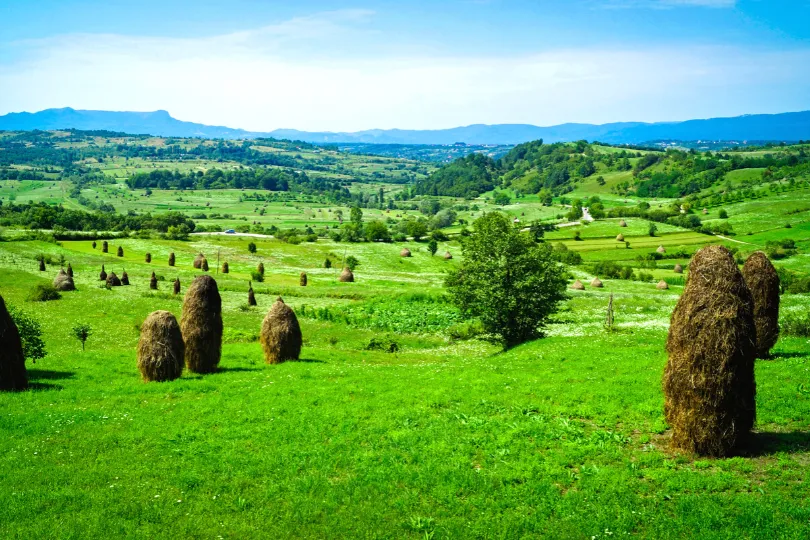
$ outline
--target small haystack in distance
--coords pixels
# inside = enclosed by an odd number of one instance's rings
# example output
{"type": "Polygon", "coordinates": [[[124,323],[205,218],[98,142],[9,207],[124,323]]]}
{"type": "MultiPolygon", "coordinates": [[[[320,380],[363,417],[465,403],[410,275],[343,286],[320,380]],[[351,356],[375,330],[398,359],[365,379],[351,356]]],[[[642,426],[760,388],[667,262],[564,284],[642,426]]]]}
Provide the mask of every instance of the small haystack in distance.
{"type": "Polygon", "coordinates": [[[338,278],[339,282],[354,282],[354,277],[353,273],[350,268],[346,267],[345,267],[338,278]]]}
{"type": "Polygon", "coordinates": [[[129,286],[130,284],[127,272],[124,270],[121,277],[121,282],[122,286],[129,286]]]}
{"type": "Polygon", "coordinates": [[[155,311],[148,316],[141,326],[141,331],[137,349],[137,366],[145,382],[161,382],[177,379],[182,373],[184,365],[184,358],[185,348],[179,324],[173,314],[167,311],[155,311]]]}
{"type": "Polygon", "coordinates": [[[39,259],[39,271],[43,272],[46,271],[46,267],[45,263],[43,258],[39,259]]]}
{"type": "Polygon", "coordinates": [[[683,268],[681,264],[676,264],[673,270],[675,274],[676,273],[681,274],[683,273],[683,268]]]}
{"type": "Polygon", "coordinates": [[[251,282],[249,282],[248,301],[248,305],[251,306],[256,306],[257,304],[251,282]]]}
{"type": "Polygon", "coordinates": [[[571,289],[576,290],[584,290],[585,288],[581,281],[577,280],[571,285],[571,289]]]}
{"type": "Polygon", "coordinates": [[[117,250],[117,256],[119,257],[123,257],[124,255],[124,251],[122,246],[119,246],[117,250]]]}
{"type": "Polygon", "coordinates": [[[757,339],[757,358],[768,358],[771,349],[777,342],[779,335],[780,279],[773,265],[764,252],[758,251],[750,255],[743,266],[742,273],[746,283],[753,297],[753,310],[757,339]]]}
{"type": "MultiPolygon", "coordinates": [[[[199,253],[195,258],[193,262],[193,267],[196,269],[201,269],[202,267],[203,261],[205,261],[205,256],[201,253],[199,253]]],[[[173,258],[170,254],[170,262],[173,258]]]]}
{"type": "Polygon", "coordinates": [[[23,352],[22,343],[17,326],[7,310],[4,300],[0,295],[0,391],[16,391],[25,390],[28,386],[27,373],[25,365],[25,358],[23,352]]]}
{"type": "Polygon", "coordinates": [[[446,260],[450,260],[454,258],[453,257],[452,254],[448,251],[446,251],[444,255],[444,259],[446,260]]]}
{"type": "Polygon", "coordinates": [[[155,272],[152,272],[152,274],[150,280],[150,289],[153,290],[158,290],[158,281],[155,272]]]}
{"type": "Polygon", "coordinates": [[[596,277],[591,281],[590,286],[594,288],[602,288],[603,286],[603,282],[597,277],[596,277]]]}
{"type": "Polygon", "coordinates": [[[102,265],[102,267],[101,271],[99,275],[99,280],[102,281],[106,281],[107,277],[107,273],[106,273],[104,265],[102,265]]]}
{"type": "Polygon", "coordinates": [[[305,272],[301,272],[300,274],[299,281],[300,286],[304,287],[307,286],[308,282],[308,278],[306,273],[305,272]]]}
{"type": "Polygon", "coordinates": [[[328,258],[326,258],[324,262],[323,267],[328,269],[332,267],[332,263],[330,259],[328,258]]]}
{"type": "Polygon", "coordinates": [[[102,252],[104,253],[108,253],[108,243],[105,239],[102,243],[102,252]]]}
{"type": "Polygon", "coordinates": [[[75,291],[75,286],[73,278],[63,269],[60,269],[53,282],[53,287],[60,291],[75,291]]]}
{"type": "Polygon", "coordinates": [[[622,219],[619,223],[619,227],[627,227],[627,225],[626,221],[622,219]]]}
{"type": "Polygon", "coordinates": [[[618,234],[616,238],[616,241],[619,242],[624,242],[624,236],[622,234],[618,234]]]}
{"type": "Polygon", "coordinates": [[[179,278],[179,277],[175,279],[173,286],[173,294],[175,295],[179,294],[181,288],[181,284],[179,278]]]}
{"type": "Polygon", "coordinates": [[[185,346],[185,361],[187,368],[196,373],[212,373],[216,370],[221,358],[221,350],[223,326],[221,312],[221,299],[216,282],[210,275],[198,275],[186,291],[182,311],[181,328],[185,346]]]}
{"type": "Polygon", "coordinates": [[[97,245],[96,241],[93,241],[92,244],[92,249],[96,249],[97,245]]]}
{"type": "Polygon", "coordinates": [[[411,257],[411,251],[407,248],[403,248],[400,253],[400,256],[403,257],[411,257]]]}
{"type": "Polygon", "coordinates": [[[208,259],[203,259],[202,263],[201,268],[202,271],[207,272],[209,271],[209,266],[207,260],[208,259]]]}
{"type": "Polygon", "coordinates": [[[172,252],[169,254],[168,261],[168,265],[173,267],[174,265],[175,267],[175,256],[174,252],[172,252]]]}
{"type": "Polygon", "coordinates": [[[656,251],[658,252],[656,253],[664,254],[666,253],[666,249],[663,246],[659,245],[659,246],[656,251]]]}
{"type": "Polygon", "coordinates": [[[152,257],[150,252],[147,252],[145,255],[145,263],[151,263],[152,257]]]}
{"type": "Polygon", "coordinates": [[[220,271],[224,274],[228,274],[229,272],[229,265],[227,261],[223,262],[223,263],[220,271]]]}
{"type": "Polygon", "coordinates": [[[268,312],[263,321],[261,329],[260,339],[267,364],[277,364],[289,360],[297,360],[300,356],[302,341],[302,335],[299,323],[293,310],[279,297],[268,312]]]}
{"type": "Polygon", "coordinates": [[[703,208],[702,211],[703,214],[706,215],[708,214],[708,210],[707,208],[703,208]]]}
{"type": "Polygon", "coordinates": [[[663,280],[660,280],[656,286],[657,289],[662,290],[668,290],[669,288],[669,286],[667,282],[663,280]]]}
{"type": "Polygon", "coordinates": [[[265,268],[262,262],[260,262],[257,267],[257,271],[260,275],[264,276],[265,274],[265,268]]]}
{"type": "Polygon", "coordinates": [[[74,275],[74,273],[72,267],[70,263],[68,263],[66,273],[71,277],[75,276],[74,275]]]}
{"type": "Polygon", "coordinates": [[[745,441],[755,421],[755,389],[754,366],[756,351],[756,328],[752,310],[753,299],[730,251],[722,246],[707,246],[698,251],[690,265],[690,273],[684,291],[673,312],[667,342],[668,361],[664,372],[665,417],[672,430],[672,448],[709,456],[726,456],[745,441]]]}
{"type": "Polygon", "coordinates": [[[118,277],[114,272],[112,272],[107,276],[106,281],[106,286],[109,287],[117,287],[122,285],[121,281],[118,277]]]}

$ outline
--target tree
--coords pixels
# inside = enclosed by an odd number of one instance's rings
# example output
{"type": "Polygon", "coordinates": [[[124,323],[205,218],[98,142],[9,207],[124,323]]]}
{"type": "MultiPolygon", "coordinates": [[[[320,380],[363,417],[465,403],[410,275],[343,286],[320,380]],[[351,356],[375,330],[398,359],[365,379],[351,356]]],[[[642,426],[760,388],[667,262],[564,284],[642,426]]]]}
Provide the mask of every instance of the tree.
{"type": "Polygon", "coordinates": [[[436,240],[435,239],[431,239],[428,243],[427,248],[428,246],[428,251],[430,252],[431,256],[434,256],[438,248],[438,245],[436,240]]]}
{"type": "Polygon", "coordinates": [[[455,304],[465,317],[479,317],[487,333],[498,338],[505,350],[539,336],[546,321],[565,297],[566,277],[559,264],[552,259],[551,251],[538,245],[531,234],[523,233],[513,227],[510,217],[500,213],[489,213],[475,221],[471,235],[463,240],[462,250],[464,255],[462,265],[448,274],[446,285],[455,304]]]}
{"type": "Polygon", "coordinates": [[[649,236],[654,237],[655,237],[656,234],[658,229],[655,223],[650,223],[649,226],[648,232],[649,236]]]}
{"type": "Polygon", "coordinates": [[[349,255],[345,260],[345,266],[349,268],[351,271],[355,270],[357,266],[359,266],[360,262],[359,261],[355,256],[351,255],[349,255]]]}
{"type": "Polygon", "coordinates": [[[9,314],[14,322],[18,329],[21,341],[24,357],[36,364],[36,360],[46,356],[45,344],[42,339],[42,331],[39,322],[24,312],[8,304],[9,314]]]}
{"type": "Polygon", "coordinates": [[[357,225],[362,225],[363,213],[361,209],[357,206],[353,206],[350,210],[350,221],[357,225]]]}
{"type": "Polygon", "coordinates": [[[510,204],[511,200],[509,196],[506,192],[500,191],[494,194],[493,202],[497,205],[504,206],[510,204]]]}
{"type": "Polygon", "coordinates": [[[73,327],[72,330],[73,335],[81,342],[82,346],[83,352],[85,348],[85,343],[88,338],[92,332],[91,327],[85,323],[81,323],[73,327]]]}
{"type": "Polygon", "coordinates": [[[256,253],[257,249],[257,247],[255,243],[253,242],[249,242],[247,248],[250,254],[256,253]]]}
{"type": "Polygon", "coordinates": [[[728,218],[728,214],[726,210],[725,209],[721,209],[718,213],[718,217],[721,219],[726,219],[728,218]]]}
{"type": "Polygon", "coordinates": [[[391,240],[391,236],[387,226],[381,220],[374,220],[365,225],[365,236],[368,241],[379,241],[388,242],[391,240]]]}
{"type": "Polygon", "coordinates": [[[384,208],[384,188],[380,186],[378,196],[379,208],[382,209],[384,208]]]}

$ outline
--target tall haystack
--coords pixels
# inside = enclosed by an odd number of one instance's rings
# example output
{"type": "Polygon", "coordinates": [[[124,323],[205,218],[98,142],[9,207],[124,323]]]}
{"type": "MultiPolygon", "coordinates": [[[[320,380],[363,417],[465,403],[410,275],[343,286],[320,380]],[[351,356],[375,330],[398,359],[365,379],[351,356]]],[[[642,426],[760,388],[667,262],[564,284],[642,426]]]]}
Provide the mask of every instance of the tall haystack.
{"type": "Polygon", "coordinates": [[[73,278],[63,269],[60,269],[53,282],[54,288],[60,291],[75,291],[75,286],[73,278]]]}
{"type": "Polygon", "coordinates": [[[657,248],[656,252],[660,254],[664,254],[666,253],[666,249],[662,246],[661,245],[657,248]]]}
{"type": "Polygon", "coordinates": [[[300,286],[304,287],[307,286],[308,282],[308,278],[306,273],[305,272],[301,272],[299,278],[299,282],[300,286]]]}
{"type": "Polygon", "coordinates": [[[127,272],[124,270],[120,279],[121,281],[122,286],[129,286],[130,284],[127,272]]]}
{"type": "Polygon", "coordinates": [[[616,238],[616,241],[619,242],[624,242],[624,236],[622,234],[618,234],[616,238]]]}
{"type": "Polygon", "coordinates": [[[75,276],[74,275],[74,273],[72,267],[70,263],[68,263],[66,273],[71,277],[75,276]]]}
{"type": "Polygon", "coordinates": [[[779,335],[780,279],[774,267],[766,255],[758,250],[749,256],[742,269],[743,276],[753,298],[753,310],[757,339],[757,358],[768,358],[770,350],[777,342],[779,335]]]}
{"type": "Polygon", "coordinates": [[[265,359],[268,364],[277,364],[289,360],[295,360],[299,359],[302,343],[302,335],[298,320],[292,309],[279,297],[268,312],[262,323],[260,338],[261,344],[265,355],[265,359]]]}
{"type": "Polygon", "coordinates": [[[619,227],[627,227],[627,225],[626,221],[622,219],[619,223],[619,227]]]}
{"type": "Polygon", "coordinates": [[[411,257],[411,251],[407,248],[403,248],[400,253],[400,256],[403,257],[411,257]]]}
{"type": "Polygon", "coordinates": [[[172,252],[169,254],[168,261],[168,265],[172,267],[175,266],[175,256],[174,252],[172,252]]]}
{"type": "Polygon", "coordinates": [[[591,281],[590,286],[594,288],[602,288],[603,286],[603,282],[597,277],[596,277],[591,281]]]}
{"type": "Polygon", "coordinates": [[[264,276],[265,274],[265,268],[262,262],[260,262],[257,267],[257,271],[260,275],[264,276]]]}
{"type": "MultiPolygon", "coordinates": [[[[193,267],[196,269],[200,269],[202,268],[202,264],[205,259],[205,256],[201,253],[199,253],[195,258],[193,262],[193,267]]],[[[172,259],[171,255],[170,257],[170,261],[172,259]]]]}
{"type": "Polygon", "coordinates": [[[113,272],[112,272],[107,276],[106,281],[106,286],[109,287],[117,287],[122,285],[121,281],[117,275],[113,272]]]}
{"type": "Polygon", "coordinates": [[[252,288],[252,283],[249,282],[248,301],[248,305],[251,306],[256,306],[257,304],[254,292],[252,288]]]}
{"type": "Polygon", "coordinates": [[[158,280],[154,271],[152,274],[150,280],[150,289],[153,290],[158,290],[158,280]]]}
{"type": "Polygon", "coordinates": [[[446,260],[450,260],[454,258],[453,257],[452,254],[448,251],[446,251],[444,255],[444,259],[446,260]]]}
{"type": "Polygon", "coordinates": [[[40,259],[39,260],[39,271],[43,272],[46,271],[46,266],[43,258],[42,258],[40,259]]]}
{"type": "Polygon", "coordinates": [[[350,268],[346,267],[345,267],[338,278],[339,282],[354,282],[354,277],[353,273],[350,268]]]}
{"type": "Polygon", "coordinates": [[[175,295],[179,294],[179,293],[181,289],[181,284],[180,282],[179,277],[175,279],[173,286],[173,294],[175,295]]]}
{"type": "Polygon", "coordinates": [[[179,324],[173,314],[167,311],[155,311],[148,316],[141,326],[141,332],[137,348],[137,365],[145,382],[161,382],[177,379],[183,372],[185,347],[179,324]]]}
{"type": "Polygon", "coordinates": [[[5,305],[4,299],[0,295],[0,391],[14,391],[25,390],[28,386],[27,374],[21,339],[18,330],[5,305]]]}
{"type": "Polygon", "coordinates": [[[729,250],[721,246],[709,246],[701,249],[692,260],[685,289],[673,312],[666,348],[669,356],[664,375],[665,417],[673,432],[672,444],[674,448],[703,455],[724,457],[744,442],[755,421],[755,389],[754,364],[756,353],[756,327],[754,321],[751,294],[729,250]]]}
{"type": "Polygon", "coordinates": [[[571,289],[576,290],[584,290],[585,288],[581,281],[577,280],[571,285],[571,289]]]}
{"type": "Polygon", "coordinates": [[[668,290],[669,286],[667,282],[663,280],[661,280],[657,283],[656,288],[659,290],[668,290]]]}
{"type": "Polygon", "coordinates": [[[223,326],[221,311],[221,300],[216,281],[208,275],[198,275],[186,291],[183,306],[181,324],[182,333],[185,344],[185,359],[186,365],[193,373],[210,373],[215,372],[220,361],[223,326]]]}
{"type": "Polygon", "coordinates": [[[119,246],[117,250],[117,256],[119,257],[123,257],[124,255],[124,251],[122,246],[119,246]]]}
{"type": "Polygon", "coordinates": [[[145,263],[151,263],[152,257],[150,252],[147,252],[145,255],[145,263]]]}
{"type": "Polygon", "coordinates": [[[675,274],[676,273],[681,274],[683,273],[683,268],[681,264],[676,264],[673,270],[675,274]]]}
{"type": "Polygon", "coordinates": [[[223,262],[223,263],[220,271],[224,274],[228,274],[229,272],[229,265],[227,261],[223,262]]]}
{"type": "Polygon", "coordinates": [[[102,265],[102,267],[101,271],[99,275],[99,280],[102,281],[106,281],[107,277],[107,273],[106,273],[104,265],[102,265]]]}
{"type": "Polygon", "coordinates": [[[92,244],[92,249],[96,249],[97,245],[96,241],[93,241],[92,244]]]}
{"type": "Polygon", "coordinates": [[[208,272],[209,270],[209,266],[207,260],[208,259],[203,259],[201,266],[201,270],[205,272],[208,272]]]}
{"type": "Polygon", "coordinates": [[[108,243],[105,239],[102,243],[102,252],[104,253],[108,253],[108,243]]]}

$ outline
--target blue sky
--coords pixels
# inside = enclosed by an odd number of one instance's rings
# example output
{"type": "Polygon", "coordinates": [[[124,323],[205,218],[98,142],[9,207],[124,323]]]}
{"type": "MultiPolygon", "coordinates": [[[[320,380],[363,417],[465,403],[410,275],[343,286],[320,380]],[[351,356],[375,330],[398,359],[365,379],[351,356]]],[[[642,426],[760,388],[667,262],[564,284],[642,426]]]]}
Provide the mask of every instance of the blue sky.
{"type": "Polygon", "coordinates": [[[340,1],[140,1],[0,0],[0,113],[56,107],[121,110],[167,110],[180,119],[258,130],[281,128],[342,131],[376,128],[439,128],[476,123],[526,123],[548,125],[567,122],[656,121],[810,109],[810,0],[576,0],[340,1]]]}

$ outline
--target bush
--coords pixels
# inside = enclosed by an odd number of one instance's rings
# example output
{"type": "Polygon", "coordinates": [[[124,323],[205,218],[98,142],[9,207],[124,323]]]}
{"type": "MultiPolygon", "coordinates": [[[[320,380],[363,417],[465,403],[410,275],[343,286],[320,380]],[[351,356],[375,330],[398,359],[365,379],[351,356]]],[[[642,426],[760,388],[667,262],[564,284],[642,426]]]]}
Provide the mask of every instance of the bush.
{"type": "Polygon", "coordinates": [[[45,345],[42,339],[42,333],[41,326],[38,321],[19,309],[9,305],[8,310],[11,317],[18,329],[22,345],[24,357],[35,363],[36,359],[44,358],[46,355],[45,345]]]}
{"type": "Polygon", "coordinates": [[[251,274],[252,280],[258,282],[263,282],[264,280],[264,274],[260,272],[254,270],[251,274]]]}
{"type": "Polygon", "coordinates": [[[38,301],[42,302],[47,301],[57,300],[61,298],[61,294],[50,284],[42,283],[37,285],[31,292],[28,297],[28,301],[38,301]]]}
{"type": "Polygon", "coordinates": [[[354,271],[359,264],[360,264],[359,260],[355,257],[351,255],[345,258],[345,266],[349,268],[350,270],[354,271]]]}
{"type": "Polygon", "coordinates": [[[365,350],[376,351],[380,351],[390,353],[395,353],[399,351],[399,346],[397,342],[387,337],[381,338],[372,338],[365,347],[365,350]]]}
{"type": "Polygon", "coordinates": [[[804,314],[802,315],[786,315],[780,322],[780,326],[781,332],[785,335],[801,337],[810,337],[810,315],[804,314]]]}
{"type": "Polygon", "coordinates": [[[250,254],[251,253],[256,253],[257,249],[257,247],[255,243],[253,242],[249,242],[247,248],[250,254]]]}

